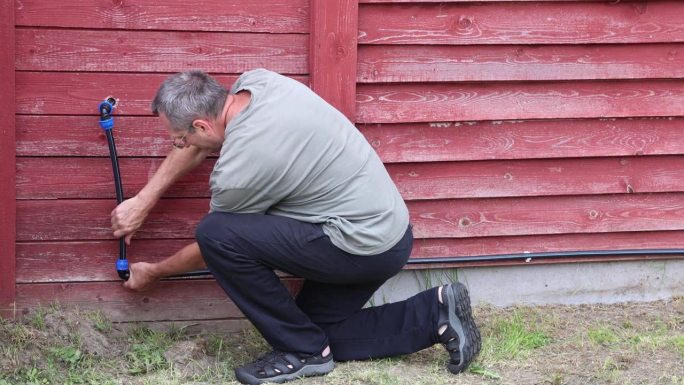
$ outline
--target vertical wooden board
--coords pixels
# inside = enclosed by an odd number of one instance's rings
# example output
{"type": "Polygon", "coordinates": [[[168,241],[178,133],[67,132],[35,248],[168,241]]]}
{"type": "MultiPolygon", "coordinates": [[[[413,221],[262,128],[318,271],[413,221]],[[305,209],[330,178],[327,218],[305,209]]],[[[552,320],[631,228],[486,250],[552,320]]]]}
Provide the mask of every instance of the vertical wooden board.
{"type": "Polygon", "coordinates": [[[326,0],[311,0],[311,22],[309,63],[310,67],[311,87],[316,93],[339,110],[352,121],[355,116],[357,45],[358,21],[358,0],[348,0],[332,1],[326,0]]]}
{"type": "Polygon", "coordinates": [[[14,17],[14,0],[0,0],[0,64],[0,93],[2,97],[0,104],[0,164],[0,306],[0,315],[10,314],[15,298],[15,267],[16,263],[15,254],[16,226],[15,175],[15,76],[14,58],[15,46],[14,30],[15,26],[14,17]]]}

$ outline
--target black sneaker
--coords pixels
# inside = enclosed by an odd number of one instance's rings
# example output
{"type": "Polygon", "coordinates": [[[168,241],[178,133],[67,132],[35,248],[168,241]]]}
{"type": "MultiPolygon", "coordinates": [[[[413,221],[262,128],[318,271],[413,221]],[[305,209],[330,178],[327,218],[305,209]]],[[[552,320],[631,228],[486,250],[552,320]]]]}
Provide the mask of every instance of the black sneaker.
{"type": "Polygon", "coordinates": [[[442,299],[443,303],[439,303],[439,318],[437,328],[438,333],[442,327],[446,325],[446,329],[438,338],[450,354],[450,360],[447,366],[448,370],[455,374],[462,372],[467,368],[480,351],[481,347],[481,339],[479,331],[472,316],[469,296],[466,287],[460,283],[453,283],[443,287],[442,292],[442,299]]]}
{"type": "Polygon", "coordinates": [[[324,357],[320,354],[316,355],[303,355],[296,353],[289,353],[276,351],[272,351],[259,358],[255,361],[251,363],[235,369],[235,374],[236,378],[240,383],[245,384],[254,385],[266,383],[282,383],[302,377],[314,376],[327,374],[333,370],[334,366],[333,358],[331,353],[324,357]]]}

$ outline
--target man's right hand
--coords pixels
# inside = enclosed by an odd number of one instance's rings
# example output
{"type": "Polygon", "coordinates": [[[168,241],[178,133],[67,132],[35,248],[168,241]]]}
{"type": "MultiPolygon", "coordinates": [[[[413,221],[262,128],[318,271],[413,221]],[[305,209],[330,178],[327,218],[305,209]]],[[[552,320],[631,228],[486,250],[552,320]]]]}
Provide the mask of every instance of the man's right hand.
{"type": "Polygon", "coordinates": [[[155,264],[143,262],[135,263],[130,265],[130,276],[128,280],[123,283],[123,286],[128,289],[141,292],[149,290],[153,284],[157,282],[160,278],[155,272],[155,264]]]}
{"type": "Polygon", "coordinates": [[[124,201],[115,208],[111,213],[111,226],[114,236],[117,238],[124,236],[125,243],[129,245],[134,234],[141,226],[145,220],[152,206],[137,195],[124,201]]]}

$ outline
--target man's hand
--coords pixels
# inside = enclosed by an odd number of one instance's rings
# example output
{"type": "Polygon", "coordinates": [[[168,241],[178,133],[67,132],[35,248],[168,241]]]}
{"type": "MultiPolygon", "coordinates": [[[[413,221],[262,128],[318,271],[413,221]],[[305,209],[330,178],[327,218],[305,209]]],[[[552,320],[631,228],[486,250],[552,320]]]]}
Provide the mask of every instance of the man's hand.
{"type": "Polygon", "coordinates": [[[111,227],[113,231],[113,235],[117,238],[124,236],[125,243],[129,245],[134,233],[140,228],[147,216],[152,206],[146,202],[137,195],[118,205],[111,213],[111,227]]]}
{"type": "Polygon", "coordinates": [[[138,291],[140,292],[149,290],[160,278],[155,272],[155,265],[150,263],[142,262],[137,263],[130,264],[130,278],[124,282],[123,286],[128,289],[138,291]]]}

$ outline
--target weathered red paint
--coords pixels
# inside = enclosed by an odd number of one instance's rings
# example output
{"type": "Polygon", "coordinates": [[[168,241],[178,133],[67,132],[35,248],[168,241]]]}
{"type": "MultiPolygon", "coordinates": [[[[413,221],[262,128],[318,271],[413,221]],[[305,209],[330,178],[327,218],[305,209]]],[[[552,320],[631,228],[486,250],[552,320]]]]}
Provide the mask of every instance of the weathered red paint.
{"type": "Polygon", "coordinates": [[[76,2],[50,2],[39,0],[21,0],[16,22],[19,26],[60,27],[91,29],[159,30],[211,31],[242,32],[295,33],[309,33],[309,0],[261,0],[257,2],[238,0],[203,0],[200,6],[188,6],[187,2],[178,0],[154,1],[113,1],[83,0],[76,2]]]}
{"type": "Polygon", "coordinates": [[[0,0],[0,53],[0,92],[2,96],[2,102],[0,102],[0,182],[0,236],[0,315],[12,315],[15,298],[15,247],[16,232],[15,182],[15,110],[14,93],[15,85],[14,56],[15,50],[14,27],[14,0],[0,0]]]}
{"type": "Polygon", "coordinates": [[[311,79],[311,88],[329,103],[335,107],[353,121],[355,115],[356,72],[357,52],[358,14],[358,0],[341,0],[333,2],[326,0],[311,0],[311,23],[309,53],[309,59],[311,79]]]}
{"type": "Polygon", "coordinates": [[[460,83],[360,84],[357,88],[357,123],[438,122],[448,121],[580,118],[601,118],[655,116],[684,116],[684,79],[669,80],[609,81],[478,83],[460,83]]]}
{"type": "Polygon", "coordinates": [[[367,4],[360,6],[359,27],[359,44],[459,45],[478,44],[586,44],[684,42],[684,8],[678,0],[662,1],[620,2],[551,2],[541,1],[476,4],[441,3],[423,4],[367,4]]]}
{"type": "MultiPolygon", "coordinates": [[[[17,220],[0,217],[2,241],[16,249],[16,262],[0,259],[0,293],[13,293],[16,269],[18,307],[23,310],[53,300],[103,310],[116,320],[177,321],[218,318],[237,328],[239,313],[213,281],[200,279],[165,283],[152,293],[138,294],[123,291],[112,267],[117,248],[109,228],[109,212],[114,206],[106,144],[93,109],[105,95],[118,96],[116,135],[126,193],[131,196],[142,186],[168,152],[169,142],[148,106],[158,86],[169,73],[196,66],[209,71],[229,86],[241,71],[258,65],[283,72],[308,85],[351,118],[382,158],[408,203],[415,228],[414,258],[606,249],[683,248],[684,218],[684,68],[680,65],[684,44],[684,8],[676,1],[625,2],[587,1],[461,1],[363,0],[326,1],[322,0],[266,0],[258,2],[208,0],[200,11],[177,1],[130,0],[122,3],[91,0],[70,4],[27,0],[0,3],[2,15],[16,13],[17,36],[0,41],[17,42],[16,59],[0,58],[0,75],[16,78],[16,102],[0,106],[0,122],[16,120],[16,155],[0,150],[0,173],[16,176],[17,220]]],[[[170,190],[135,237],[128,256],[133,260],[159,260],[192,240],[194,226],[208,209],[207,177],[212,167],[212,158],[170,190]]],[[[533,261],[527,263],[648,259],[655,256],[600,257],[533,261]]],[[[14,210],[15,190],[0,188],[1,210],[14,210]]],[[[452,266],[521,264],[525,261],[447,265],[452,266]]],[[[0,26],[0,34],[14,34],[14,22],[0,26]]],[[[285,279],[295,289],[301,280],[285,279]]]]}
{"type": "MultiPolygon", "coordinates": [[[[638,193],[684,192],[684,157],[678,156],[644,157],[624,157],[544,159],[517,160],[508,162],[490,161],[386,164],[388,170],[405,200],[420,200],[530,196],[578,195],[638,193]]],[[[29,200],[42,199],[114,199],[111,177],[106,173],[111,166],[107,158],[18,158],[17,163],[17,198],[29,200]]],[[[216,159],[207,159],[199,168],[176,183],[165,195],[169,198],[208,198],[210,194],[207,181],[216,159]]],[[[120,160],[123,182],[130,191],[139,191],[162,162],[161,158],[125,158],[120,160]]]]}
{"type": "Polygon", "coordinates": [[[414,82],[514,81],[623,79],[684,78],[684,44],[671,44],[603,44],[581,45],[478,45],[468,46],[450,45],[363,45],[359,47],[358,74],[357,80],[362,83],[414,82]]]}

